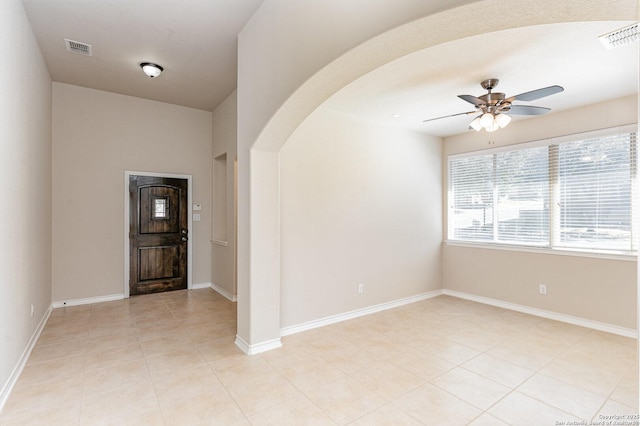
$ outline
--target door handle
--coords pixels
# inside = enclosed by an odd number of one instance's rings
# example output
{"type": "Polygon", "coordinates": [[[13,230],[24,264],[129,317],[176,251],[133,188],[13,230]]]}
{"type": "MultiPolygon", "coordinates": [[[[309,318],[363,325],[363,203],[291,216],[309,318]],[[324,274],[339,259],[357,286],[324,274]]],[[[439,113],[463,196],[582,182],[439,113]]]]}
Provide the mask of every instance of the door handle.
{"type": "Polygon", "coordinates": [[[188,241],[188,238],[184,236],[182,238],[181,236],[181,241],[184,242],[188,241]]]}
{"type": "Polygon", "coordinates": [[[181,229],[181,233],[184,234],[188,234],[188,230],[186,229],[181,229]]]}

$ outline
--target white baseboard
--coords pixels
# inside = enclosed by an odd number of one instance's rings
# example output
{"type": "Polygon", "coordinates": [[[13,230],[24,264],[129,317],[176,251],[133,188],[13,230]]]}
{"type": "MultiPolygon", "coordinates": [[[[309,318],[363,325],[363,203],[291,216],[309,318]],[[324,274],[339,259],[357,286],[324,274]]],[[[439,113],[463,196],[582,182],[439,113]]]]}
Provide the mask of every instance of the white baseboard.
{"type": "MultiPolygon", "coordinates": [[[[112,295],[101,296],[86,298],[74,299],[59,301],[54,301],[52,304],[53,308],[57,308],[82,305],[119,300],[123,300],[126,296],[123,294],[114,294],[112,295]]],[[[211,288],[229,300],[235,302],[237,301],[237,296],[232,295],[220,287],[212,283],[207,282],[205,283],[200,283],[192,284],[191,289],[196,289],[211,288]]]]}
{"type": "Polygon", "coordinates": [[[62,301],[54,301],[52,304],[53,308],[58,308],[72,306],[91,304],[111,301],[122,300],[125,298],[124,294],[115,294],[111,295],[100,296],[87,298],[74,299],[62,301]]]}
{"type": "Polygon", "coordinates": [[[21,356],[17,364],[0,392],[0,412],[1,412],[8,399],[11,392],[23,370],[34,347],[38,339],[48,320],[53,309],[51,304],[40,321],[21,356]]]}
{"type": "Polygon", "coordinates": [[[360,309],[315,320],[296,325],[285,327],[281,329],[281,336],[286,336],[340,322],[382,311],[413,303],[435,297],[443,294],[441,289],[417,295],[360,309]]]}
{"type": "Polygon", "coordinates": [[[203,283],[193,283],[190,289],[199,289],[212,288],[212,283],[207,282],[203,283]]]}
{"type": "Polygon", "coordinates": [[[512,303],[453,290],[444,289],[443,294],[480,303],[515,311],[562,322],[623,336],[637,339],[638,335],[637,330],[627,328],[564,314],[512,303]]]}
{"type": "Polygon", "coordinates": [[[240,336],[236,335],[235,343],[245,354],[249,355],[253,355],[257,354],[282,347],[282,343],[280,338],[275,339],[251,345],[249,344],[243,339],[240,336]]]}
{"type": "Polygon", "coordinates": [[[237,302],[237,295],[234,295],[230,293],[221,287],[215,284],[216,283],[211,283],[210,286],[213,290],[217,292],[227,299],[233,302],[237,302]]]}

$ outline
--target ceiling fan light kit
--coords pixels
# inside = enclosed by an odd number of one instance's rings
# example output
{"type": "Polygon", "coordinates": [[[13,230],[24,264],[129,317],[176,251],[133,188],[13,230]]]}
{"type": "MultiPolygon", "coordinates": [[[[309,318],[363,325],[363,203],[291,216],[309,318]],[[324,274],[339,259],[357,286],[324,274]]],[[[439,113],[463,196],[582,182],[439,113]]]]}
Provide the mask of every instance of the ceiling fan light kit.
{"type": "Polygon", "coordinates": [[[564,91],[562,87],[556,85],[538,89],[507,98],[504,93],[491,92],[498,85],[499,79],[492,78],[482,81],[481,86],[488,92],[478,97],[470,95],[458,95],[458,97],[474,105],[475,110],[422,121],[427,122],[460,115],[469,115],[479,113],[469,124],[469,128],[478,131],[484,129],[488,132],[493,132],[508,125],[512,119],[511,115],[541,115],[549,111],[549,108],[524,105],[513,105],[513,101],[531,101],[564,91]]]}
{"type": "Polygon", "coordinates": [[[476,117],[470,124],[468,128],[478,131],[484,129],[488,132],[493,132],[501,128],[505,127],[509,124],[511,120],[511,116],[504,113],[495,114],[488,112],[476,117]]]}
{"type": "Polygon", "coordinates": [[[495,119],[496,124],[498,124],[499,128],[503,128],[507,126],[511,121],[511,116],[510,116],[506,114],[499,114],[494,117],[495,119]]]}

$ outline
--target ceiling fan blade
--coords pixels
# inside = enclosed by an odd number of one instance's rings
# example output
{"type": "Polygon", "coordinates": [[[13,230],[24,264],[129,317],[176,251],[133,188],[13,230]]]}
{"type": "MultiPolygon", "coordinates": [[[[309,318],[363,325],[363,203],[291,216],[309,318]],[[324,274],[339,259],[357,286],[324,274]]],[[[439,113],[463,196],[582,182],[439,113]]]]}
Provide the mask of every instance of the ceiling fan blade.
{"type": "Polygon", "coordinates": [[[460,113],[439,117],[430,119],[426,119],[422,121],[424,122],[428,122],[446,118],[458,116],[463,115],[469,115],[477,113],[479,111],[471,111],[467,112],[460,113]]]}
{"type": "Polygon", "coordinates": [[[510,109],[505,113],[513,115],[541,115],[546,113],[550,111],[550,108],[533,106],[521,105],[511,105],[510,109]]]}
{"type": "Polygon", "coordinates": [[[554,86],[551,86],[523,93],[517,95],[504,100],[508,102],[512,102],[515,100],[528,101],[532,101],[564,91],[564,88],[555,84],[554,86]]]}
{"type": "Polygon", "coordinates": [[[468,95],[458,95],[458,97],[472,104],[477,107],[477,106],[486,104],[487,103],[483,100],[474,96],[468,95]]]}

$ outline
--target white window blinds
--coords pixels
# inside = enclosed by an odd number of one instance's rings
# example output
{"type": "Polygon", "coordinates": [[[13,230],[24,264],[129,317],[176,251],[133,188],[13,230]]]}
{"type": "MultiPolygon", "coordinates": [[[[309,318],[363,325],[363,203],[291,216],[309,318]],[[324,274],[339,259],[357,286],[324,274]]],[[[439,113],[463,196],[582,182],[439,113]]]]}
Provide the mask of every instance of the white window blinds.
{"type": "Polygon", "coordinates": [[[559,145],[560,238],[556,245],[565,247],[632,250],[632,182],[635,171],[635,144],[631,144],[633,133],[574,142],[559,145]]]}
{"type": "Polygon", "coordinates": [[[449,240],[488,242],[596,250],[631,251],[637,249],[633,240],[638,231],[634,229],[633,191],[636,169],[636,134],[632,132],[569,142],[529,145],[506,151],[449,157],[449,240]]]}
{"type": "Polygon", "coordinates": [[[449,167],[450,175],[449,186],[452,196],[453,203],[450,210],[449,220],[454,233],[449,238],[473,241],[493,241],[494,170],[493,155],[481,155],[480,156],[468,157],[450,161],[449,167]]]}
{"type": "Polygon", "coordinates": [[[548,147],[538,147],[496,154],[497,165],[496,170],[497,196],[498,194],[497,211],[498,225],[497,240],[512,243],[518,243],[547,244],[549,237],[548,227],[549,220],[548,209],[549,205],[548,164],[548,147]]]}

